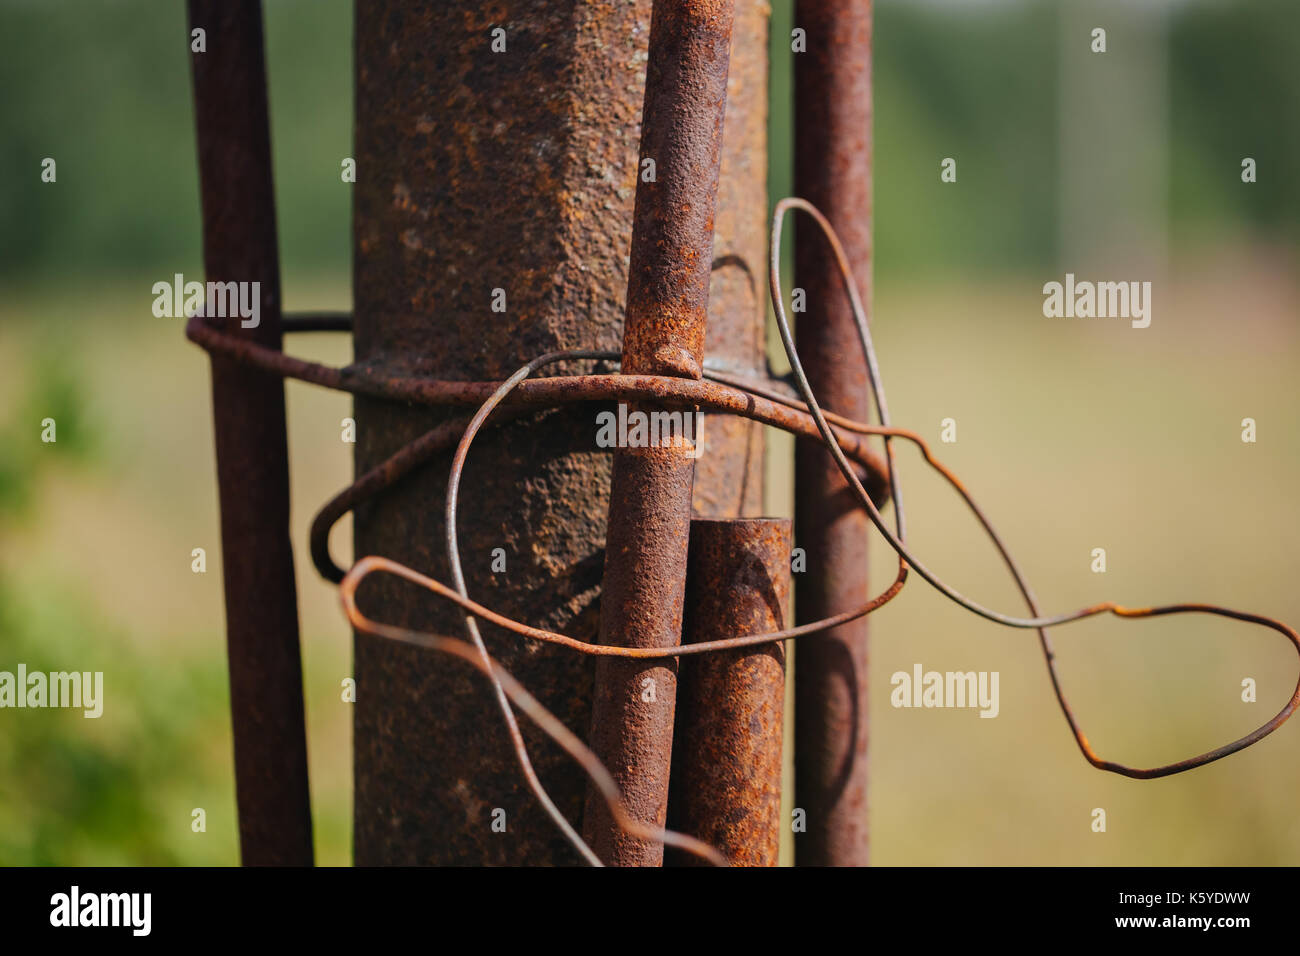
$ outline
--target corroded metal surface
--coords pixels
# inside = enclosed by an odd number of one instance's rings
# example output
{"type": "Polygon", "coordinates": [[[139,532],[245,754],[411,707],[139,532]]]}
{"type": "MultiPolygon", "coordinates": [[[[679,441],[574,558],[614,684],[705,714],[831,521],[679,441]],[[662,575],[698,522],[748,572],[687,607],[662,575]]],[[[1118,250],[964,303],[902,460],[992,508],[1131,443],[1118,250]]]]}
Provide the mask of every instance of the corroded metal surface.
{"type": "MultiPolygon", "coordinates": [[[[871,252],[871,0],[796,0],[796,25],[806,31],[807,51],[795,55],[795,193],[824,210],[839,235],[865,303],[870,304],[871,252]]],[[[867,784],[868,780],[867,621],[864,617],[800,645],[795,659],[796,713],[795,804],[806,812],[806,831],[795,834],[795,861],[801,865],[866,865],[868,857],[867,784]]],[[[849,496],[846,483],[822,445],[801,439],[796,448],[796,545],[806,551],[807,571],[796,577],[796,608],[799,621],[812,621],[859,604],[868,597],[867,550],[871,524],[849,496]]],[[[867,367],[841,279],[822,236],[800,228],[796,253],[796,284],[806,290],[808,309],[796,324],[796,342],[810,383],[823,407],[862,421],[869,415],[867,367]]]]}
{"type": "MultiPolygon", "coordinates": [[[[769,4],[763,0],[737,0],[727,87],[727,103],[715,217],[712,271],[705,342],[705,358],[715,366],[756,380],[767,375],[764,331],[767,306],[763,264],[766,251],[768,58],[769,4]]],[[[760,514],[763,507],[763,428],[734,416],[710,415],[706,423],[706,453],[697,458],[693,492],[693,514],[706,517],[729,517],[760,514]]]]}
{"type": "MultiPolygon", "coordinates": [[[[648,0],[616,5],[586,0],[529,0],[508,4],[419,4],[382,0],[356,6],[355,345],[359,364],[448,379],[500,379],[537,353],[570,346],[619,347],[636,176],[637,134],[650,7],[648,0]],[[494,289],[503,289],[505,312],[493,312],[494,289]]],[[[573,863],[579,859],[533,801],[521,778],[491,693],[469,668],[360,634],[356,635],[355,846],[357,863],[573,863]],[[493,831],[493,810],[504,810],[505,833],[493,831]]],[[[484,435],[466,475],[461,540],[469,594],[574,636],[595,639],[609,475],[609,456],[596,451],[593,409],[575,406],[529,417],[484,435]],[[506,571],[492,572],[495,548],[503,549],[506,571]]],[[[356,513],[355,553],[389,555],[435,575],[446,575],[441,512],[449,458],[445,455],[356,513]]],[[[515,643],[485,627],[489,650],[573,730],[585,735],[590,717],[592,662],[543,647],[515,643]]],[[[356,470],[361,475],[450,414],[358,398],[356,470]]],[[[381,580],[370,595],[398,624],[461,635],[463,615],[391,580],[381,580]]],[[[579,820],[585,784],[560,751],[525,726],[536,769],[567,818],[579,820]]]]}
{"type": "Polygon", "coordinates": [[[623,372],[700,377],[712,261],[715,207],[719,176],[734,9],[732,0],[659,0],[654,6],[647,71],[640,146],[641,175],[637,184],[623,349],[623,372]]]}
{"type": "MultiPolygon", "coordinates": [[[[701,378],[713,243],[715,202],[720,165],[734,9],[731,0],[656,0],[653,11],[642,123],[638,185],[632,235],[622,367],[625,373],[701,378]]],[[[683,431],[672,444],[615,450],[601,604],[601,643],[629,647],[673,646],[680,640],[696,442],[683,431]]],[[[591,728],[591,748],[611,771],[633,818],[662,827],[666,816],[677,666],[673,660],[651,666],[603,657],[597,664],[591,728]]],[[[637,838],[620,827],[595,789],[589,790],[583,826],[584,838],[607,865],[655,865],[662,863],[663,843],[637,838]]],[[[655,411],[654,405],[633,406],[631,413],[655,411]]]]}
{"type": "MultiPolygon", "coordinates": [[[[230,688],[241,855],[245,865],[312,865],[313,852],[295,578],[289,531],[289,498],[284,386],[277,376],[214,352],[211,363],[230,688]]],[[[192,54],[206,277],[209,282],[260,282],[259,325],[245,330],[240,319],[210,319],[241,341],[278,351],[281,345],[279,276],[260,0],[189,0],[190,26],[207,31],[207,52],[192,54]]]]}
{"type": "MultiPolygon", "coordinates": [[[[715,846],[733,865],[776,866],[779,853],[783,718],[785,683],[785,647],[779,643],[685,659],[680,665],[669,816],[669,827],[715,846]]],[[[691,529],[684,644],[780,630],[785,626],[790,592],[791,522],[787,519],[694,519],[691,529]]],[[[673,865],[698,864],[699,858],[672,850],[665,861],[673,865]]]]}

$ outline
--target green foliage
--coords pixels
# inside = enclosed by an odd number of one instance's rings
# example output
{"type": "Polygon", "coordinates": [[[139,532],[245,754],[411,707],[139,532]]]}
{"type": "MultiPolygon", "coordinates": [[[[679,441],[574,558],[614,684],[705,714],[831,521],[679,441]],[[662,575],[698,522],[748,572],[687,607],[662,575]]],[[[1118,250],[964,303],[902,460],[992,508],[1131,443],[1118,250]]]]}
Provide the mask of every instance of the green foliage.
{"type": "Polygon", "coordinates": [[[165,865],[233,862],[235,852],[232,828],[233,798],[228,761],[211,759],[213,746],[229,752],[224,674],[218,665],[192,663],[171,653],[164,657],[150,654],[104,626],[103,619],[63,582],[22,586],[0,577],[0,647],[4,647],[3,669],[14,672],[20,661],[31,671],[103,671],[103,717],[87,718],[76,709],[2,710],[0,747],[0,865],[165,865]],[[208,833],[192,834],[190,810],[198,806],[207,810],[208,833]]]}
{"type": "MultiPolygon", "coordinates": [[[[0,865],[121,865],[231,862],[234,835],[222,832],[219,821],[233,816],[228,760],[213,761],[209,742],[228,745],[225,676],[216,657],[194,663],[176,655],[152,656],[110,627],[92,605],[76,567],[80,555],[68,553],[56,568],[30,566],[17,548],[0,567],[0,669],[15,674],[20,663],[33,671],[103,671],[104,715],[87,719],[79,709],[0,710],[0,865]],[[209,813],[209,832],[201,838],[189,830],[190,810],[198,805],[209,813]]],[[[35,525],[54,508],[48,478],[60,468],[104,463],[96,437],[100,433],[75,361],[62,360],[53,342],[31,339],[22,364],[24,375],[0,425],[0,531],[35,525]],[[47,417],[56,421],[57,442],[43,443],[40,422],[47,417]]]]}
{"type": "MultiPolygon", "coordinates": [[[[157,0],[10,2],[0,4],[0,84],[11,93],[0,102],[0,219],[19,226],[0,232],[0,275],[38,277],[118,271],[155,276],[200,269],[199,209],[185,5],[157,0]],[[39,183],[40,161],[48,155],[59,163],[56,186],[39,183]]],[[[1055,255],[1060,4],[1054,0],[962,4],[877,0],[875,38],[876,243],[880,270],[940,272],[951,269],[1021,268],[1047,262],[1055,255]],[[959,182],[979,182],[979,188],[946,190],[936,202],[938,160],[959,155],[959,182]]],[[[1300,166],[1300,130],[1292,120],[1300,94],[1300,5],[1288,0],[1173,4],[1169,31],[1171,214],[1176,229],[1213,230],[1226,223],[1293,236],[1300,234],[1300,182],[1283,174],[1300,166]],[[1269,188],[1242,191],[1233,173],[1244,154],[1258,158],[1269,188]]],[[[342,0],[279,0],[265,5],[279,229],[285,273],[349,270],[351,189],[339,181],[340,160],[352,154],[352,4],[342,0]]],[[[784,194],[790,180],[790,101],[779,95],[772,103],[772,189],[784,194]]],[[[773,84],[782,90],[790,72],[791,0],[777,0],[773,5],[773,84]]]]}
{"type": "MultiPolygon", "coordinates": [[[[47,0],[39,2],[0,2],[0,148],[0,263],[0,275],[34,280],[115,272],[158,279],[179,271],[201,271],[200,215],[186,5],[168,0],[121,0],[108,4],[83,0],[47,0]],[[57,183],[40,182],[41,162],[46,156],[57,160],[57,183]]],[[[339,181],[340,160],[351,153],[351,3],[346,0],[278,0],[265,5],[267,52],[283,266],[287,272],[299,268],[348,270],[350,188],[339,181]]]]}
{"type": "Polygon", "coordinates": [[[1194,4],[1172,24],[1170,71],[1172,157],[1171,196],[1176,224],[1206,230],[1224,221],[1269,233],[1279,238],[1300,239],[1300,126],[1295,123],[1300,104],[1300,5],[1291,0],[1245,0],[1234,4],[1194,4]],[[1240,188],[1241,160],[1248,156],[1257,160],[1260,188],[1240,188]]]}
{"type": "Polygon", "coordinates": [[[874,30],[875,82],[875,163],[876,269],[883,273],[952,268],[1016,268],[1050,261],[1055,249],[1058,181],[1056,164],[1057,118],[1056,20],[1053,8],[1039,3],[995,5],[976,9],[879,3],[874,30]],[[947,188],[939,181],[940,161],[946,157],[958,158],[958,181],[970,188],[947,188]]]}
{"type": "MultiPolygon", "coordinates": [[[[920,3],[913,0],[876,0],[874,35],[875,269],[892,275],[1034,268],[1054,261],[1059,237],[1059,114],[1061,3],[1055,0],[990,3],[920,3]],[[941,189],[938,177],[941,158],[957,156],[959,183],[978,183],[977,188],[941,189]]],[[[1300,167],[1300,129],[1293,120],[1300,97],[1300,5],[1288,0],[1238,0],[1232,3],[1171,4],[1168,37],[1170,224],[1173,240],[1230,227],[1283,238],[1300,236],[1300,180],[1290,173],[1300,167]],[[1267,187],[1242,190],[1239,176],[1242,157],[1256,157],[1267,187]]],[[[770,189],[774,197],[792,192],[791,101],[779,94],[772,99],[770,189]]],[[[773,89],[788,89],[793,0],[773,3],[773,89]]]]}
{"type": "Polygon", "coordinates": [[[73,363],[61,360],[50,347],[36,352],[28,367],[24,392],[10,415],[0,419],[0,522],[25,515],[32,505],[34,489],[42,472],[61,461],[84,461],[94,456],[96,431],[88,422],[87,406],[73,363]],[[41,421],[54,418],[57,441],[43,443],[41,421]]]}

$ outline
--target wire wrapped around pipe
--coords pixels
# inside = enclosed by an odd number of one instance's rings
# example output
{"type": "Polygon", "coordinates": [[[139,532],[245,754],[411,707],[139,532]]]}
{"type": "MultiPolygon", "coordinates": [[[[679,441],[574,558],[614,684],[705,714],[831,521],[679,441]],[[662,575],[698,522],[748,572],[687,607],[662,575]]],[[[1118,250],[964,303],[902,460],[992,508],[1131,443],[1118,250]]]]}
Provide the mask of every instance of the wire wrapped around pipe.
{"type": "MultiPolygon", "coordinates": [[[[521,636],[591,655],[657,658],[705,653],[807,636],[876,610],[899,593],[911,568],[945,596],[975,614],[1006,626],[1036,630],[1059,706],[1084,757],[1096,768],[1142,780],[1188,771],[1247,748],[1280,727],[1300,705],[1300,679],[1291,698],[1274,717],[1240,739],[1191,758],[1153,768],[1134,768],[1101,758],[1089,744],[1065,698],[1047,628],[1107,613],[1130,619],[1199,612],[1268,627],[1286,637],[1300,655],[1300,634],[1277,619],[1198,602],[1132,609],[1109,601],[1053,616],[1042,616],[1027,582],[999,535],[963,484],[937,460],[917,433],[891,426],[866,315],[837,237],[821,212],[801,199],[778,202],[773,214],[769,279],[777,322],[801,402],[763,384],[705,369],[706,381],[609,373],[529,379],[533,371],[551,363],[581,359],[614,360],[618,353],[576,350],[539,356],[504,382],[463,382],[396,376],[363,365],[337,368],[300,360],[225,332],[195,315],[187,325],[187,335],[200,346],[281,376],[378,398],[428,405],[481,404],[474,418],[448,420],[404,447],[331,500],[312,523],[311,557],[325,577],[339,582],[346,614],[357,630],[450,653],[471,663],[494,683],[522,767],[535,794],[588,862],[599,863],[555,809],[534,775],[510,708],[512,701],[581,764],[598,787],[620,824],[636,835],[677,845],[714,863],[725,862],[711,849],[687,836],[657,829],[630,817],[620,803],[616,786],[592,753],[488,656],[474,620],[480,618],[521,636]],[[595,645],[509,619],[473,601],[465,591],[455,534],[457,488],[472,439],[495,410],[498,423],[540,406],[615,400],[653,400],[672,408],[694,408],[737,415],[822,441],[874,525],[899,556],[899,573],[890,587],[862,607],[809,624],[770,633],[669,648],[626,648],[595,645]],[[837,261],[867,361],[870,385],[881,425],[856,422],[820,408],[804,374],[785,313],[780,284],[779,255],[782,220],[791,209],[804,212],[817,222],[837,261]],[[997,549],[1033,616],[1025,618],[994,611],[962,595],[915,558],[906,544],[905,519],[892,442],[896,438],[915,443],[926,461],[954,487],[997,549]],[[454,589],[401,564],[378,556],[362,557],[345,576],[328,555],[328,532],[336,520],[364,498],[381,492],[457,441],[447,502],[448,551],[457,585],[454,589]],[[385,625],[363,616],[356,604],[356,590],[365,577],[376,572],[396,574],[464,608],[472,642],[385,625]],[[858,436],[884,436],[885,463],[860,440],[858,436]],[[879,510],[891,496],[895,506],[895,529],[889,530],[879,510]]],[[[290,330],[311,331],[347,328],[346,316],[307,318],[290,330]]]]}

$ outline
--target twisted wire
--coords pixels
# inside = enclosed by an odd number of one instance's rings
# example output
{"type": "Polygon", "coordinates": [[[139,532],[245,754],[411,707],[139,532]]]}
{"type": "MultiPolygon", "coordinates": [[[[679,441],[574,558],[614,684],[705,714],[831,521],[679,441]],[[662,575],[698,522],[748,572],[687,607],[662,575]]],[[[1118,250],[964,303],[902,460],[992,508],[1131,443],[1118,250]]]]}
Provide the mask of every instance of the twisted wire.
{"type": "MultiPolygon", "coordinates": [[[[553,363],[584,360],[617,361],[619,353],[591,350],[562,350],[534,358],[502,382],[468,382],[397,376],[367,365],[336,367],[301,360],[224,331],[198,314],[187,323],[187,336],[202,347],[279,376],[382,399],[429,405],[479,404],[474,416],[446,421],[406,445],[329,501],[312,522],[311,558],[324,578],[339,583],[345,615],[356,631],[448,653],[470,663],[491,682],[527,785],[568,841],[593,866],[601,863],[553,803],[534,771],[512,707],[517,707],[581,766],[611,810],[617,823],[633,836],[676,846],[717,866],[727,863],[715,849],[692,837],[637,820],[628,813],[612,777],[586,745],[489,655],[477,625],[478,618],[522,637],[590,655],[650,659],[691,656],[806,637],[871,613],[899,594],[911,569],[950,600],[976,615],[1008,627],[1036,630],[1058,705],[1084,758],[1096,768],[1139,780],[1186,772],[1247,748],[1280,727],[1300,705],[1300,678],[1292,697],[1276,715],[1245,736],[1197,756],[1152,768],[1135,768],[1102,758],[1093,750],[1066,699],[1047,629],[1107,613],[1127,620],[1198,612],[1268,627],[1287,638],[1300,656],[1300,634],[1277,619],[1209,604],[1184,603],[1138,609],[1107,602],[1053,615],[1043,615],[1026,579],[1002,539],[963,483],[937,459],[918,433],[892,425],[866,313],[838,236],[821,212],[803,199],[788,198],[775,205],[770,232],[769,284],[776,321],[799,400],[773,387],[705,367],[705,381],[607,372],[532,379],[533,373],[553,363]],[[890,586],[862,606],[817,621],[767,633],[664,648],[628,648],[594,644],[508,618],[474,601],[467,592],[456,533],[460,481],[473,440],[493,415],[495,425],[519,417],[531,408],[616,399],[737,415],[822,442],[871,521],[898,557],[898,572],[890,586]],[[784,306],[779,268],[783,220],[792,210],[808,215],[818,226],[835,259],[867,364],[869,386],[880,425],[857,422],[821,408],[804,372],[784,306]],[[926,463],[953,487],[996,548],[1032,616],[1022,617],[992,610],[957,591],[915,557],[906,543],[906,523],[893,439],[916,445],[926,463]],[[363,556],[346,574],[331,560],[328,535],[336,520],[366,498],[383,492],[454,443],[446,503],[446,542],[452,586],[382,556],[363,556]],[[423,587],[464,610],[468,641],[381,623],[363,615],[355,598],[361,582],[373,573],[392,574],[423,587]],[[884,438],[884,462],[858,436],[884,438]],[[894,529],[887,525],[880,510],[889,499],[894,503],[894,529]]],[[[351,327],[346,315],[286,316],[285,331],[334,331],[351,327]]]]}

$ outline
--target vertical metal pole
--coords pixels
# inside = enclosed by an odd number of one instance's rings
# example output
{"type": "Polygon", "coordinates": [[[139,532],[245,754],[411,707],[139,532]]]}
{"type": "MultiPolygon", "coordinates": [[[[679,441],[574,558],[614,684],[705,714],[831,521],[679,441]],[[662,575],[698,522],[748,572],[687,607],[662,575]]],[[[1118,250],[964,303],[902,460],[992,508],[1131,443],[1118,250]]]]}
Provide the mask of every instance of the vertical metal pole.
{"type": "MultiPolygon", "coordinates": [[[[766,0],[737,0],[727,87],[727,102],[715,216],[712,275],[709,292],[705,360],[734,374],[760,380],[767,375],[765,329],[768,306],[766,287],[768,43],[770,9],[766,0]]],[[[693,492],[693,514],[698,517],[733,517],[763,513],[764,427],[741,417],[716,415],[707,420],[707,452],[697,459],[693,492]]]]}
{"type": "MultiPolygon", "coordinates": [[[[785,650],[781,643],[681,659],[669,817],[674,829],[696,836],[718,849],[735,866],[776,866],[779,855],[783,716],[785,692],[785,650]]],[[[791,522],[787,519],[754,518],[715,520],[695,519],[691,525],[684,642],[691,643],[762,633],[785,628],[790,596],[791,522]]],[[[693,865],[699,859],[671,849],[666,861],[673,865],[693,865]]]]}
{"type": "MultiPolygon", "coordinates": [[[[795,192],[824,210],[841,238],[865,303],[871,302],[871,68],[872,6],[870,0],[796,0],[796,26],[806,30],[807,51],[795,54],[795,192]]],[[[798,865],[866,865],[868,861],[868,803],[867,618],[801,641],[795,658],[795,805],[805,811],[807,831],[795,834],[795,860],[798,865]]],[[[845,492],[846,484],[823,447],[802,439],[796,447],[796,544],[806,551],[807,569],[796,581],[796,612],[800,623],[818,619],[864,603],[868,598],[867,555],[869,520],[845,492]]],[[[796,281],[806,292],[809,309],[795,327],[796,343],[812,387],[824,408],[864,421],[869,411],[866,365],[837,272],[821,237],[813,234],[796,246],[796,281]]]]}
{"type": "MultiPolygon", "coordinates": [[[[212,380],[237,797],[242,861],[247,865],[312,865],[313,855],[295,577],[289,534],[289,500],[284,391],[281,379],[213,355],[212,380]]],[[[277,350],[281,345],[279,277],[260,0],[189,0],[190,27],[206,30],[206,52],[192,54],[204,238],[204,257],[208,282],[260,283],[260,325],[244,330],[239,315],[227,320],[228,331],[277,350]]]]}
{"type": "MultiPolygon", "coordinates": [[[[473,380],[502,379],[543,351],[575,347],[617,349],[621,339],[637,162],[642,66],[648,39],[650,0],[615,5],[595,0],[523,0],[505,5],[371,0],[356,5],[355,347],[357,360],[412,374],[473,380]]],[[[355,641],[355,859],[358,864],[572,864],[580,861],[525,786],[490,690],[468,666],[359,634],[355,641]]],[[[460,540],[469,594],[508,615],[595,641],[611,459],[595,446],[595,411],[584,405],[544,412],[480,435],[462,485],[460,540]]],[[[383,554],[446,580],[442,521],[449,455],[356,511],[355,554],[383,554]]],[[[581,736],[590,728],[593,661],[565,650],[530,644],[484,624],[484,638],[494,656],[581,736]]],[[[358,397],[356,472],[369,469],[443,418],[443,414],[358,397]]],[[[359,596],[388,622],[462,635],[463,613],[397,581],[376,579],[359,596]]],[[[576,825],[581,817],[586,779],[567,757],[521,720],[536,770],[560,808],[576,825]]]]}
{"type": "MultiPolygon", "coordinates": [[[[732,0],[656,0],[653,8],[630,263],[623,355],[624,372],[700,378],[703,357],[714,226],[734,10],[732,0]]],[[[671,646],[680,642],[695,451],[684,445],[618,449],[614,454],[601,607],[601,643],[625,646],[671,646]]],[[[633,817],[662,825],[666,818],[677,666],[601,658],[597,663],[591,735],[592,748],[614,775],[633,817]]],[[[663,844],[631,838],[619,828],[595,791],[588,793],[583,836],[602,860],[613,865],[661,865],[663,844]]]]}

